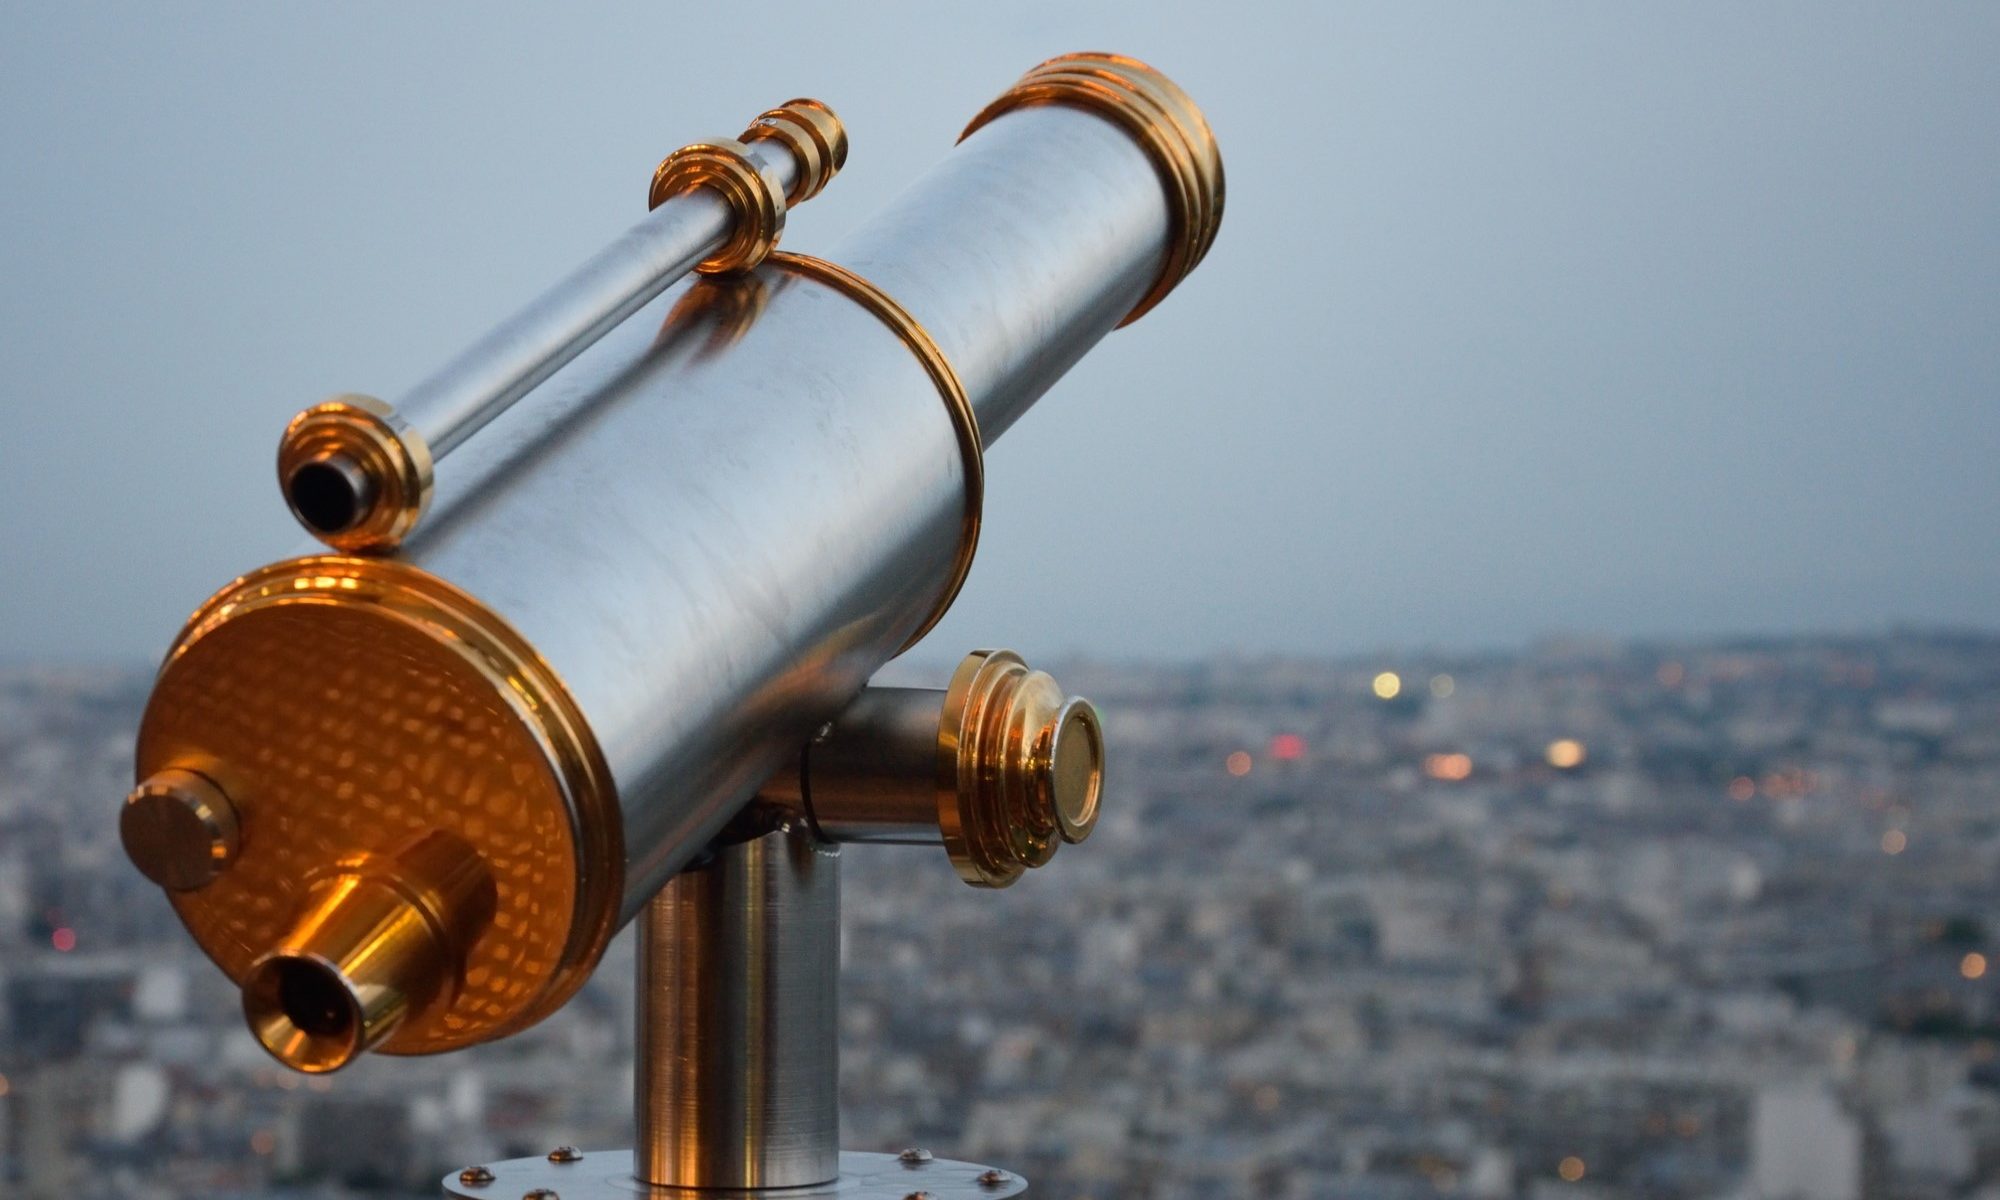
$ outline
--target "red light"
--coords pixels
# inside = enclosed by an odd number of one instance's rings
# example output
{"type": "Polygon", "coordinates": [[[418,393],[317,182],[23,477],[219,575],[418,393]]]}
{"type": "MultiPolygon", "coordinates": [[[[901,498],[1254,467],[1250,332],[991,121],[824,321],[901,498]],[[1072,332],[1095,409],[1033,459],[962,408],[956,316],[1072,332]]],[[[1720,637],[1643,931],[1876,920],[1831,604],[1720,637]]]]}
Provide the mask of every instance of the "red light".
{"type": "Polygon", "coordinates": [[[54,929],[51,935],[51,943],[58,952],[68,952],[74,949],[76,944],[76,933],[68,927],[54,929]]]}
{"type": "Polygon", "coordinates": [[[1306,748],[1305,740],[1299,735],[1287,733],[1275,736],[1271,742],[1271,753],[1276,759],[1288,761],[1302,758],[1306,748]]]}

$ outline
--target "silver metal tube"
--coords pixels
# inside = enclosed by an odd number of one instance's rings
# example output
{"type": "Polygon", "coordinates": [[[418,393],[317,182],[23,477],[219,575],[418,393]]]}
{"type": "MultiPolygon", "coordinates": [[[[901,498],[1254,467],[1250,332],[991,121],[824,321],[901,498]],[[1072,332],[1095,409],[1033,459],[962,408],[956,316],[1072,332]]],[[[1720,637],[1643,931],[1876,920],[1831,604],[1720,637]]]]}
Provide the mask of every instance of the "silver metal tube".
{"type": "Polygon", "coordinates": [[[665,1186],[738,1189],[796,1187],[829,1182],[839,1171],[837,1084],[838,852],[799,827],[716,848],[707,861],[676,876],[646,908],[639,940],[635,1175],[643,1182],[665,1186]]]}
{"type": "MultiPolygon", "coordinates": [[[[703,187],[668,199],[636,225],[415,386],[396,403],[397,411],[423,438],[435,457],[447,454],[607,332],[685,275],[727,241],[735,224],[732,210],[719,194],[703,187]]],[[[793,155],[780,141],[751,143],[749,154],[779,196],[789,191],[799,167],[793,155]]]]}
{"type": "Polygon", "coordinates": [[[936,845],[945,841],[939,823],[940,760],[939,728],[945,697],[944,689],[884,687],[867,687],[842,714],[830,734],[807,747],[800,772],[781,772],[763,792],[765,798],[789,804],[793,792],[821,836],[836,842],[936,845]]]}

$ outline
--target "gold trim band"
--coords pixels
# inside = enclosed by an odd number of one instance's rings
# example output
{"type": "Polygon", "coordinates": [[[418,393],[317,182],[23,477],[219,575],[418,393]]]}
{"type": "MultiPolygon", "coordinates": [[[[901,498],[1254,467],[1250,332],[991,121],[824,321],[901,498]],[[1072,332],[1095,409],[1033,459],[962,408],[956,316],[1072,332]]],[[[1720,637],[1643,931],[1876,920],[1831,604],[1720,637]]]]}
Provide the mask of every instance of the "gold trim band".
{"type": "Polygon", "coordinates": [[[649,192],[649,209],[656,209],[670,198],[704,186],[719,193],[735,214],[735,226],[728,243],[694,268],[698,273],[711,274],[749,270],[761,263],[776,246],[782,233],[787,207],[749,157],[748,145],[735,139],[724,138],[686,145],[665,158],[656,169],[649,192]]]}
{"type": "Polygon", "coordinates": [[[1223,166],[1217,143],[1198,106],[1166,76],[1139,60],[1112,54],[1084,53],[1059,56],[1040,64],[974,117],[960,137],[961,141],[991,121],[1015,109],[1041,105],[1064,105],[1083,108],[1116,122],[1135,138],[1154,162],[1166,187],[1172,222],[1167,260],[1153,287],[1120,324],[1130,324],[1151,309],[1197,266],[1212,244],[1222,218],[1225,190],[1223,166]]]}
{"type": "Polygon", "coordinates": [[[954,603],[970,571],[976,551],[982,518],[984,485],[983,444],[975,412],[957,373],[931,335],[906,309],[870,281],[840,265],[808,255],[784,252],[770,255],[769,263],[831,287],[859,302],[898,335],[919,359],[944,399],[960,447],[966,491],[964,520],[952,578],[940,599],[917,631],[904,644],[903,651],[916,644],[932,629],[954,603]]]}
{"type": "Polygon", "coordinates": [[[849,146],[844,127],[834,112],[825,104],[809,98],[796,98],[763,113],[739,136],[744,144],[774,137],[792,151],[799,168],[795,181],[786,196],[786,205],[795,206],[817,195],[845,164],[849,146]]]}

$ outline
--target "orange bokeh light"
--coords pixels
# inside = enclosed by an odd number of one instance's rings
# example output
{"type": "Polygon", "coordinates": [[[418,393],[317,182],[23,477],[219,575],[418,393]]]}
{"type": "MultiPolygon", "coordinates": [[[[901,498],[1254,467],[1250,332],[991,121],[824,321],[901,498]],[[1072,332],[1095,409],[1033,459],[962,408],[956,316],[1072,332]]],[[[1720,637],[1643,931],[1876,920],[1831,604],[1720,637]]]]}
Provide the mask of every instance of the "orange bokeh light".
{"type": "Polygon", "coordinates": [[[1428,754],[1423,763],[1424,773],[1431,778],[1446,781],[1462,781],[1472,773],[1473,765],[1470,756],[1463,753],[1428,754]]]}

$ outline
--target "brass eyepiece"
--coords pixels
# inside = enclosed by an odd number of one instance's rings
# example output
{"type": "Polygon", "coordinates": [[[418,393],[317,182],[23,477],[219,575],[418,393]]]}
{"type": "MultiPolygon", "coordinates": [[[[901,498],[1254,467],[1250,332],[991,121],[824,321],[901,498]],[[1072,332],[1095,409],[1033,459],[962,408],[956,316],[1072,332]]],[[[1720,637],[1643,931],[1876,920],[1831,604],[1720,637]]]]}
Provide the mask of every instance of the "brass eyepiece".
{"type": "Polygon", "coordinates": [[[387,1038],[407,1017],[438,1001],[448,1005],[461,980],[467,944],[492,920],[496,888],[481,859],[467,844],[447,834],[431,833],[394,857],[366,854],[343,860],[311,888],[306,910],[285,939],[253,964],[241,983],[245,1019],[262,1046],[283,1064],[307,1073],[332,1072],[387,1038]]]}
{"type": "Polygon", "coordinates": [[[943,844],[962,878],[975,886],[1002,887],[1049,860],[1060,846],[1087,838],[1098,820],[1105,756],[1101,722],[1091,702],[1066,695],[1049,674],[1031,669],[1012,651],[976,651],[963,660],[946,690],[868,687],[807,751],[799,775],[767,784],[763,799],[775,805],[804,810],[821,836],[836,842],[943,844]]]}

